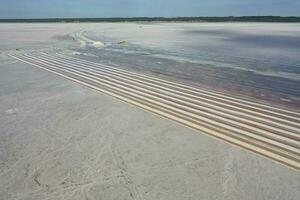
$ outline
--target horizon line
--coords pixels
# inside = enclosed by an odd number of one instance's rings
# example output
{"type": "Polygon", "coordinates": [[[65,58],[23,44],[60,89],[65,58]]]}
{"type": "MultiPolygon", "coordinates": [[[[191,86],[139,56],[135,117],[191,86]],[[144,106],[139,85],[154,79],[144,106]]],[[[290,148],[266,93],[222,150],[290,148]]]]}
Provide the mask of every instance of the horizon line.
{"type": "Polygon", "coordinates": [[[292,15],[290,16],[276,15],[226,15],[222,16],[176,16],[172,17],[154,16],[145,16],[125,17],[81,17],[42,17],[22,18],[0,18],[0,20],[35,20],[54,19],[128,19],[145,18],[149,18],[153,19],[159,18],[168,19],[187,18],[234,18],[253,17],[268,17],[287,18],[300,18],[300,14],[299,16],[292,15]]]}

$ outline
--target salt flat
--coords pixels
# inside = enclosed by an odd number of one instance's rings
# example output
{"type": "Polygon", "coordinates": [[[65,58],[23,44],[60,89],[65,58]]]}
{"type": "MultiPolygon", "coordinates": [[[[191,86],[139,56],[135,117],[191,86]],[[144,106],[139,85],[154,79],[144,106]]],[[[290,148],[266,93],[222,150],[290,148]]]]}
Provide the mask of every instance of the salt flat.
{"type": "MultiPolygon", "coordinates": [[[[100,59],[84,53],[97,51],[92,47],[80,48],[78,43],[65,35],[85,29],[93,29],[96,24],[0,24],[0,33],[5,45],[1,46],[0,85],[0,138],[0,199],[167,199],[299,199],[300,175],[298,171],[273,161],[180,125],[174,122],[103,94],[24,63],[19,62],[7,56],[8,51],[13,53],[17,47],[23,51],[48,48],[51,53],[53,47],[57,47],[67,52],[81,52],[79,56],[99,61],[100,59]],[[36,37],[29,35],[25,30],[32,30],[36,37]],[[15,35],[7,31],[12,29],[15,35]],[[50,35],[41,35],[42,31],[50,35]]],[[[102,60],[107,63],[113,60],[102,60]]]]}

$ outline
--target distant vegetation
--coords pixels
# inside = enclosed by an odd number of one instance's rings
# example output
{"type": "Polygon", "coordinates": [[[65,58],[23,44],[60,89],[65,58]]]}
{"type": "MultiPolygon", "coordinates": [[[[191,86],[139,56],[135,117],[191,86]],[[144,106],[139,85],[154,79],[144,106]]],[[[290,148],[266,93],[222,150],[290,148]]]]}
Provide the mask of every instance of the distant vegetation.
{"type": "Polygon", "coordinates": [[[33,23],[44,22],[50,23],[51,22],[63,22],[70,23],[75,22],[73,23],[84,22],[300,22],[300,17],[291,17],[269,16],[243,16],[237,17],[230,16],[226,17],[178,17],[174,18],[154,17],[145,17],[123,18],[55,18],[33,19],[0,19],[0,22],[29,22],[33,23]]]}

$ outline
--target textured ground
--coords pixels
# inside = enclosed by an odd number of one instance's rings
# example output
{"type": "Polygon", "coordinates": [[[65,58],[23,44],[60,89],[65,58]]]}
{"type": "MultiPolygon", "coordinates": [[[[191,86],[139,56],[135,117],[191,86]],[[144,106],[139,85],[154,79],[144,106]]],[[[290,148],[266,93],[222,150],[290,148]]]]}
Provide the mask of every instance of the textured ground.
{"type": "MultiPolygon", "coordinates": [[[[187,128],[165,119],[59,77],[37,68],[18,62],[5,56],[5,51],[0,56],[0,199],[103,199],[173,199],[279,199],[300,199],[300,173],[287,167],[187,128]]],[[[39,47],[48,47],[52,42],[47,40],[39,47]]],[[[9,42],[10,49],[17,48],[17,43],[9,42]]]]}

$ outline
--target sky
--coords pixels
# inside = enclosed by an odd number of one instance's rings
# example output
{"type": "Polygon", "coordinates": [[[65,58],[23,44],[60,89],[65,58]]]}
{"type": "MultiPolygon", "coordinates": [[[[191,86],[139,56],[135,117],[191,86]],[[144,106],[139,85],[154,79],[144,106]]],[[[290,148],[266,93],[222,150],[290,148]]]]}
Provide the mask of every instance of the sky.
{"type": "Polygon", "coordinates": [[[300,16],[300,0],[0,0],[0,18],[47,18],[98,17],[141,17],[139,16],[152,17],[156,16],[165,17],[192,16],[236,16],[255,15],[300,16]]]}

